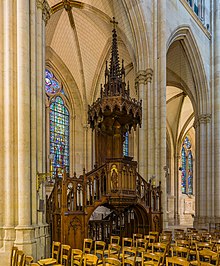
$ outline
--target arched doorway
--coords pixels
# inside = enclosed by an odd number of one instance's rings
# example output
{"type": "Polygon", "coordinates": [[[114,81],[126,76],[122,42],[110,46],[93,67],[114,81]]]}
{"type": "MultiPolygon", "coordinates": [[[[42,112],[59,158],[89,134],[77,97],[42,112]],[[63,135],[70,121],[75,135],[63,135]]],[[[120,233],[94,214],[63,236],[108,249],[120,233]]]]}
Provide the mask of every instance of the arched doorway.
{"type": "Polygon", "coordinates": [[[193,225],[193,219],[195,212],[195,166],[194,168],[195,160],[195,130],[193,126],[194,120],[194,114],[191,101],[188,95],[182,90],[173,86],[167,86],[167,163],[168,169],[167,182],[168,204],[168,213],[170,224],[177,224],[191,226],[193,225]]]}
{"type": "Polygon", "coordinates": [[[95,209],[91,216],[89,220],[88,231],[88,237],[94,240],[103,240],[109,242],[111,235],[116,235],[121,237],[132,237],[134,233],[148,234],[150,225],[147,211],[143,207],[136,204],[122,209],[114,208],[114,206],[106,205],[107,204],[99,206],[95,209]]]}
{"type": "Polygon", "coordinates": [[[195,87],[194,77],[187,54],[182,41],[175,41],[170,46],[167,55],[167,76],[166,99],[167,140],[167,165],[168,169],[167,174],[167,190],[168,198],[167,205],[169,221],[170,225],[180,224],[181,225],[193,226],[195,211],[195,177],[196,173],[195,168],[196,147],[195,140],[195,130],[194,126],[197,104],[194,99],[195,87]]]}

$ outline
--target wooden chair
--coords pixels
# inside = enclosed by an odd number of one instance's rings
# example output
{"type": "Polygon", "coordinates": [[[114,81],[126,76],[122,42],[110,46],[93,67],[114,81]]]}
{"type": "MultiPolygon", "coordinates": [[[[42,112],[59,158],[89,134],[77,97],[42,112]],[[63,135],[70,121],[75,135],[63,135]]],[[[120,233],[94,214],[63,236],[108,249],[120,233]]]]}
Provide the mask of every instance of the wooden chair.
{"type": "Polygon", "coordinates": [[[168,244],[167,243],[163,243],[157,242],[158,243],[153,243],[152,248],[152,253],[156,254],[156,255],[160,256],[161,260],[160,258],[160,265],[164,265],[166,255],[168,247],[168,244]]]}
{"type": "Polygon", "coordinates": [[[120,242],[120,236],[111,236],[110,239],[110,244],[118,244],[119,246],[120,242]]]}
{"type": "Polygon", "coordinates": [[[119,259],[120,254],[121,246],[117,244],[109,244],[108,249],[108,257],[110,258],[114,258],[119,259]]]}
{"type": "Polygon", "coordinates": [[[147,251],[148,250],[150,250],[150,253],[152,251],[152,247],[153,243],[157,242],[155,241],[156,239],[156,237],[152,235],[146,235],[145,234],[144,239],[148,241],[147,251]]]}
{"type": "Polygon", "coordinates": [[[119,260],[115,258],[104,258],[104,262],[103,265],[108,266],[120,266],[121,264],[120,260],[119,260]]]}
{"type": "Polygon", "coordinates": [[[175,257],[167,257],[166,260],[166,266],[169,266],[171,264],[172,266],[175,265],[185,266],[189,266],[191,264],[186,260],[181,258],[175,257]]]}
{"type": "Polygon", "coordinates": [[[148,242],[147,240],[143,239],[138,239],[137,238],[136,243],[137,252],[141,253],[146,251],[147,250],[148,242]]]}
{"type": "Polygon", "coordinates": [[[104,254],[106,243],[103,241],[95,241],[95,248],[94,253],[98,258],[98,264],[102,263],[103,262],[104,254]]]}
{"type": "Polygon", "coordinates": [[[184,247],[178,246],[173,246],[172,248],[171,246],[171,251],[172,257],[176,257],[181,258],[188,260],[189,256],[189,249],[184,247]]]}
{"type": "Polygon", "coordinates": [[[14,246],[13,246],[11,250],[10,262],[10,266],[15,266],[16,259],[18,248],[14,246]]]}
{"type": "Polygon", "coordinates": [[[82,264],[83,257],[83,253],[82,250],[78,249],[72,249],[71,252],[71,266],[81,266],[82,264]]]}
{"type": "Polygon", "coordinates": [[[138,239],[142,239],[143,235],[139,233],[135,233],[134,235],[133,233],[133,245],[135,248],[136,244],[136,240],[138,239]]]}
{"type": "Polygon", "coordinates": [[[143,252],[142,255],[142,266],[149,266],[147,265],[159,266],[161,258],[159,255],[152,253],[147,252],[143,252]]]}
{"type": "Polygon", "coordinates": [[[43,266],[52,265],[58,263],[59,263],[60,254],[61,244],[60,242],[53,242],[52,247],[52,257],[44,259],[39,260],[38,263],[38,264],[42,266],[45,265],[43,266]]]}
{"type": "Polygon", "coordinates": [[[90,254],[92,249],[93,240],[91,239],[84,239],[83,248],[83,253],[85,253],[90,254]]]}
{"type": "Polygon", "coordinates": [[[137,239],[136,242],[136,247],[137,253],[136,258],[136,262],[141,263],[142,261],[142,253],[147,251],[148,241],[144,239],[137,239]]]}
{"type": "Polygon", "coordinates": [[[133,239],[132,238],[124,237],[122,239],[122,249],[125,247],[132,247],[133,245],[133,239]]]}
{"type": "Polygon", "coordinates": [[[175,241],[175,245],[178,246],[188,248],[190,248],[190,242],[188,240],[178,239],[175,241]]]}
{"type": "Polygon", "coordinates": [[[155,231],[150,231],[149,234],[151,236],[155,236],[155,242],[158,242],[159,240],[159,232],[155,231]]]}
{"type": "MultiPolygon", "coordinates": [[[[111,236],[110,239],[110,244],[115,244],[120,245],[120,236],[111,236]]],[[[104,251],[104,255],[108,255],[109,250],[109,246],[108,245],[108,249],[104,251]]]]}
{"type": "Polygon", "coordinates": [[[71,253],[71,247],[68,245],[66,245],[62,244],[61,247],[60,263],[61,264],[54,264],[57,266],[69,266],[70,257],[71,253]]]}
{"type": "Polygon", "coordinates": [[[13,265],[18,266],[25,266],[25,255],[23,251],[19,250],[17,252],[16,261],[15,259],[15,264],[13,265]]]}
{"type": "Polygon", "coordinates": [[[136,260],[136,248],[134,247],[127,247],[125,245],[122,251],[122,265],[125,266],[123,265],[128,265],[135,266],[136,260]]]}
{"type": "Polygon", "coordinates": [[[121,253],[119,258],[122,262],[123,255],[124,257],[123,252],[124,248],[128,248],[127,247],[131,248],[133,245],[133,239],[132,238],[124,237],[122,239],[122,253],[121,253]]]}
{"type": "Polygon", "coordinates": [[[219,265],[219,253],[208,249],[203,249],[201,250],[197,250],[197,260],[195,261],[190,261],[191,266],[192,265],[207,266],[219,265]]]}
{"type": "Polygon", "coordinates": [[[98,257],[96,255],[92,254],[84,254],[84,266],[88,265],[89,266],[96,266],[98,263],[98,257]]]}
{"type": "Polygon", "coordinates": [[[163,234],[159,236],[159,242],[164,243],[170,243],[172,239],[172,235],[168,234],[163,234]]]}

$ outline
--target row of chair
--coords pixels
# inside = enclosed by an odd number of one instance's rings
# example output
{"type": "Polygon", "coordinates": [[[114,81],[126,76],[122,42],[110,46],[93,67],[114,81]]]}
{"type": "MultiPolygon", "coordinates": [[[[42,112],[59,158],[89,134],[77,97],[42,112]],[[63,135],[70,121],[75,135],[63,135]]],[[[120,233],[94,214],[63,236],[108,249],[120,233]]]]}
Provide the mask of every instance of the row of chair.
{"type": "Polygon", "coordinates": [[[10,266],[27,266],[32,264],[34,266],[33,261],[33,257],[31,256],[27,256],[23,251],[18,249],[17,247],[13,246],[11,251],[10,262],[10,266]]]}

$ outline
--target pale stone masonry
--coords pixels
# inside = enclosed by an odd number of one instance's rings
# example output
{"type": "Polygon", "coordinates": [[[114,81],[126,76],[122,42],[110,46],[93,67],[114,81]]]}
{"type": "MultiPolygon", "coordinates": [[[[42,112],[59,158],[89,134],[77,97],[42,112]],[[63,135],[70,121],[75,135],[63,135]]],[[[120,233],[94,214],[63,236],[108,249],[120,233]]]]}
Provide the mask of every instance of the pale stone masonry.
{"type": "Polygon", "coordinates": [[[36,259],[47,256],[50,250],[49,237],[49,228],[46,222],[46,212],[38,212],[40,199],[46,202],[45,183],[40,186],[39,193],[36,189],[37,172],[44,173],[49,170],[50,141],[49,136],[49,106],[53,98],[48,100],[44,90],[44,75],[45,67],[51,70],[62,85],[65,95],[61,95],[70,113],[70,175],[83,173],[83,169],[90,171],[96,163],[94,152],[94,137],[92,131],[88,126],[87,115],[88,107],[99,95],[106,61],[110,54],[112,27],[110,20],[114,16],[118,22],[117,29],[120,59],[125,59],[126,82],[130,81],[131,96],[142,101],[143,110],[142,127],[129,135],[129,152],[138,162],[138,172],[147,180],[153,180],[156,185],[161,181],[163,193],[162,198],[164,227],[175,225],[196,226],[202,228],[216,228],[220,223],[220,102],[220,0],[206,1],[199,1],[198,10],[186,0],[84,0],[80,1],[42,0],[2,0],[0,4],[0,123],[1,130],[0,149],[0,242],[0,262],[9,265],[10,250],[14,244],[36,259]],[[182,194],[181,189],[181,148],[186,135],[191,140],[193,155],[193,194],[182,194]]]}

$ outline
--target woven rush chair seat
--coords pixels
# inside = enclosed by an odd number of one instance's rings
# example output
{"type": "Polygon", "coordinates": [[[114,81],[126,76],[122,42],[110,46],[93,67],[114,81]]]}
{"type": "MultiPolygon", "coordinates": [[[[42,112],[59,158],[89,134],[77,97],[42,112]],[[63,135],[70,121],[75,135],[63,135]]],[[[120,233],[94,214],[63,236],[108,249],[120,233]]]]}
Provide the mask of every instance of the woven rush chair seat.
{"type": "Polygon", "coordinates": [[[120,266],[121,265],[121,261],[118,259],[114,258],[110,257],[112,258],[106,257],[108,258],[104,258],[103,263],[104,264],[99,264],[99,266],[120,266]]]}
{"type": "Polygon", "coordinates": [[[44,258],[46,259],[42,259],[38,261],[38,264],[42,266],[52,265],[57,263],[57,260],[54,258],[44,258]]]}

